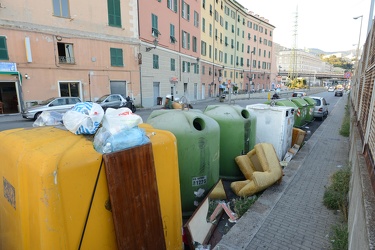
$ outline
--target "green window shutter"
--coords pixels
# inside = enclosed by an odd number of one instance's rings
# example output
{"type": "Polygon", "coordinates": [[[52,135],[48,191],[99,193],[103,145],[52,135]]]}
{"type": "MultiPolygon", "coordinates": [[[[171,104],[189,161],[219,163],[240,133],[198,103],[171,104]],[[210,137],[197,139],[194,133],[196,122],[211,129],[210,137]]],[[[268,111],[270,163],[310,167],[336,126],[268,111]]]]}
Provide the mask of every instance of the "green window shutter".
{"type": "Polygon", "coordinates": [[[114,48],[110,48],[111,62],[111,66],[123,66],[123,53],[122,49],[114,48]]]}
{"type": "Polygon", "coordinates": [[[190,20],[190,5],[187,5],[187,20],[190,20]]]}
{"type": "Polygon", "coordinates": [[[110,26],[119,27],[121,27],[121,15],[120,0],[107,0],[108,10],[108,21],[110,26]]]}
{"type": "Polygon", "coordinates": [[[159,56],[154,54],[153,57],[153,68],[155,69],[159,69],[159,56]]]}
{"type": "Polygon", "coordinates": [[[177,12],[177,0],[173,0],[174,2],[174,12],[178,13],[177,12]]]}
{"type": "Polygon", "coordinates": [[[167,7],[170,7],[170,1],[172,0],[167,0],[167,7]]]}
{"type": "Polygon", "coordinates": [[[170,63],[171,71],[175,71],[175,59],[171,58],[171,59],[170,63]]]}
{"type": "Polygon", "coordinates": [[[2,36],[2,38],[0,35],[0,60],[9,60],[9,58],[7,48],[6,41],[6,37],[2,36]]]}
{"type": "Polygon", "coordinates": [[[187,33],[187,49],[190,50],[190,33],[187,33]]]}

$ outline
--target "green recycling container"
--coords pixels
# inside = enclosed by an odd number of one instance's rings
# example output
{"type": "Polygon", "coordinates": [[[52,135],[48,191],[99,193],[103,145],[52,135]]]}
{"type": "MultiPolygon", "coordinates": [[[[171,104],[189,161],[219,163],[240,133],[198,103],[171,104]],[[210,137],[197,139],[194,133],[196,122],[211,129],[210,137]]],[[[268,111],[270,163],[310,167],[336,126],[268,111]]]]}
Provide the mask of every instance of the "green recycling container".
{"type": "Polygon", "coordinates": [[[206,115],[214,119],[220,125],[220,178],[228,180],[236,180],[245,179],[235,161],[235,157],[245,154],[254,148],[256,140],[256,117],[250,117],[250,114],[248,110],[238,105],[227,105],[208,105],[203,112],[206,115]]]}
{"type": "Polygon", "coordinates": [[[304,117],[301,116],[301,111],[297,105],[295,103],[288,99],[281,99],[274,101],[275,100],[264,102],[267,104],[271,104],[273,103],[278,106],[283,106],[290,107],[294,108],[293,112],[294,116],[294,127],[301,127],[305,124],[304,117]]]}
{"type": "Polygon", "coordinates": [[[308,104],[303,98],[299,97],[293,97],[295,98],[290,98],[291,101],[297,105],[300,111],[300,114],[302,118],[303,122],[303,124],[301,126],[305,124],[309,118],[308,114],[309,109],[309,105],[308,104]]]}
{"type": "Polygon", "coordinates": [[[306,118],[306,121],[309,122],[313,121],[314,117],[314,114],[315,102],[313,98],[306,96],[302,98],[307,102],[308,106],[308,110],[306,118]]]}
{"type": "Polygon", "coordinates": [[[199,203],[203,200],[210,190],[219,180],[220,138],[220,128],[218,123],[213,119],[201,112],[190,110],[155,110],[150,115],[146,122],[155,128],[169,131],[174,134],[177,140],[177,146],[180,184],[181,202],[182,213],[183,217],[187,217],[193,214],[199,203]]]}

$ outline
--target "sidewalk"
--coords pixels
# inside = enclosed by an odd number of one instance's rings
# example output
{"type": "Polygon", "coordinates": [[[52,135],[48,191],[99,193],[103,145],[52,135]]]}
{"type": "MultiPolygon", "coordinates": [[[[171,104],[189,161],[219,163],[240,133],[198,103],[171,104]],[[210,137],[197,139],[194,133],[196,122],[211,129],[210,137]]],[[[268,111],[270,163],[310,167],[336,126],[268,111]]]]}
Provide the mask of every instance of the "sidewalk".
{"type": "Polygon", "coordinates": [[[348,164],[349,144],[349,138],[343,137],[339,133],[348,97],[344,95],[335,106],[326,119],[305,144],[284,170],[284,175],[281,185],[275,185],[267,189],[257,201],[239,221],[231,229],[214,248],[215,250],[256,249],[330,249],[331,244],[328,236],[331,230],[331,226],[341,221],[341,214],[327,209],[323,204],[323,195],[331,174],[348,164]]]}

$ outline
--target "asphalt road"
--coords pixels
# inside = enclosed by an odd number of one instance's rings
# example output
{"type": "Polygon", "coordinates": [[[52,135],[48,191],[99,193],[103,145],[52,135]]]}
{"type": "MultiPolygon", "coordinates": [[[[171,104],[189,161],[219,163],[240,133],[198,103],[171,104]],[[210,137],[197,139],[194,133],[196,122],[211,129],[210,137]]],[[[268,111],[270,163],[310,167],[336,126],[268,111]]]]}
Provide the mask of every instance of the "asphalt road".
{"type": "MultiPolygon", "coordinates": [[[[214,98],[201,101],[193,102],[191,103],[194,109],[198,109],[204,111],[208,105],[221,105],[225,104],[238,105],[244,107],[247,105],[259,103],[263,103],[267,101],[267,93],[261,93],[256,94],[251,94],[250,99],[247,98],[247,96],[239,96],[231,95],[231,100],[229,103],[228,96],[225,102],[220,102],[218,98],[214,98]]],[[[24,119],[20,114],[9,114],[5,115],[0,115],[0,131],[5,130],[16,128],[29,128],[33,127],[33,121],[24,119]]],[[[311,95],[324,97],[330,105],[328,110],[331,111],[336,104],[339,98],[346,98],[347,94],[342,97],[335,97],[333,92],[324,91],[319,93],[312,93],[311,95]]],[[[141,116],[142,120],[146,123],[149,116],[155,109],[160,109],[162,106],[158,106],[148,109],[143,109],[139,108],[136,113],[141,116]]],[[[314,121],[306,125],[303,129],[308,131],[308,135],[314,131],[321,123],[321,121],[314,120],[314,121]]],[[[286,92],[280,97],[289,97],[292,95],[286,92]]]]}

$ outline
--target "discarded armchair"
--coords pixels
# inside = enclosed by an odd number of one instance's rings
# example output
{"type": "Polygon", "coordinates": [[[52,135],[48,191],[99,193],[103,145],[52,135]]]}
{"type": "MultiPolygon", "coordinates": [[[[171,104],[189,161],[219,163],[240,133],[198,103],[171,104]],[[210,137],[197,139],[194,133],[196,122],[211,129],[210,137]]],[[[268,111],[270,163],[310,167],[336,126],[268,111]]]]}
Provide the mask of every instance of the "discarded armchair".
{"type": "Polygon", "coordinates": [[[278,181],[281,181],[283,174],[281,166],[273,145],[269,143],[260,143],[255,145],[253,150],[249,151],[246,155],[237,156],[235,160],[240,169],[247,180],[232,182],[231,187],[235,194],[239,196],[250,196],[269,187],[278,181]]]}

